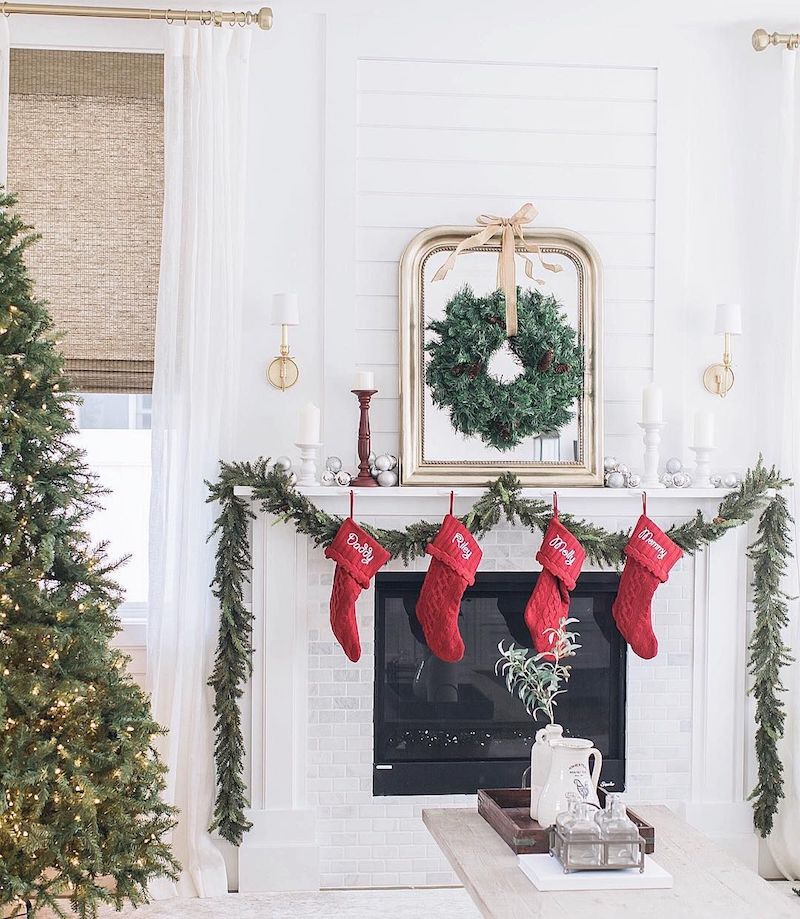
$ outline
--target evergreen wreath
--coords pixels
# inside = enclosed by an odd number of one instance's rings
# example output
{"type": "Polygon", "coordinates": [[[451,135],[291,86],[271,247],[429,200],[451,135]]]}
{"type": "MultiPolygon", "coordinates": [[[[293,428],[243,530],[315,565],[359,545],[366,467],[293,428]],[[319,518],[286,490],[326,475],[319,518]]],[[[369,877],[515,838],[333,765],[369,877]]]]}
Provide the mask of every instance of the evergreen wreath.
{"type": "MultiPolygon", "coordinates": [[[[244,601],[244,589],[252,564],[248,533],[248,521],[254,518],[253,505],[291,525],[318,546],[330,545],[343,519],[325,512],[295,488],[286,474],[263,458],[253,462],[221,463],[219,480],[209,484],[209,502],[219,503],[220,511],[211,537],[218,537],[213,592],[220,605],[219,639],[214,669],[208,682],[215,694],[215,748],[217,795],[213,826],[225,839],[238,846],[249,827],[245,784],[242,779],[244,746],[239,700],[252,669],[252,614],[244,601]],[[239,485],[252,489],[250,498],[235,494],[239,485]]],[[[780,587],[791,552],[791,516],[780,490],[792,484],[774,467],[766,467],[760,457],[738,488],[724,496],[713,519],[705,519],[699,510],[693,518],[666,531],[671,539],[690,555],[758,516],[758,535],[747,552],[753,563],[754,627],[750,638],[748,664],[752,680],[750,691],[756,701],[756,752],[759,776],[752,793],[754,826],[763,838],[769,835],[784,791],[783,768],[778,745],[783,734],[785,718],[781,670],[793,660],[781,634],[787,622],[787,597],[780,587]]],[[[505,519],[511,524],[544,533],[553,514],[549,501],[523,495],[520,481],[507,471],[491,483],[460,522],[479,539],[505,519]]],[[[582,543],[589,561],[605,567],[622,567],[628,531],[611,531],[569,514],[560,514],[560,522],[582,543]]],[[[440,523],[420,520],[401,530],[379,528],[360,523],[393,557],[408,561],[424,556],[425,547],[436,536],[440,523]]]]}
{"type": "Polygon", "coordinates": [[[509,450],[531,436],[556,432],[567,424],[574,414],[573,406],[583,389],[583,357],[575,330],[567,321],[560,303],[553,295],[518,288],[518,335],[507,339],[505,328],[505,298],[500,289],[484,297],[476,297],[469,285],[465,285],[448,302],[443,319],[431,321],[426,328],[439,337],[427,343],[425,349],[429,355],[425,375],[435,405],[448,409],[453,429],[466,436],[478,435],[488,445],[500,451],[509,450]],[[490,357],[506,342],[524,372],[505,383],[490,375],[488,369],[490,357]]]}

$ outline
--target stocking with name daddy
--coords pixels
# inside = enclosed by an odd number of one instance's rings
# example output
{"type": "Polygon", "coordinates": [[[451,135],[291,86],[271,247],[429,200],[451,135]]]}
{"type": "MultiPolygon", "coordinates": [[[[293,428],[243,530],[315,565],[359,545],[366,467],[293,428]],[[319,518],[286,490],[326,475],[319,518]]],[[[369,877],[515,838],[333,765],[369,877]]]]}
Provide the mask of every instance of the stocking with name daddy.
{"type": "Polygon", "coordinates": [[[449,662],[455,662],[463,659],[465,648],[458,627],[458,619],[462,598],[466,588],[474,583],[475,574],[483,554],[474,537],[452,513],[453,497],[451,492],[450,512],[446,515],[439,531],[425,551],[432,559],[417,601],[416,614],[430,649],[440,659],[449,662]]]}
{"type": "Polygon", "coordinates": [[[557,497],[554,493],[554,512],[535,559],[543,566],[525,609],[525,621],[538,653],[545,653],[549,651],[554,639],[553,630],[558,629],[561,620],[569,617],[569,591],[573,590],[585,558],[585,551],[576,538],[559,522],[557,497]]]}
{"type": "Polygon", "coordinates": [[[667,580],[670,569],[682,556],[682,550],[646,515],[646,498],[643,497],[643,511],[624,550],[626,560],[617,595],[612,608],[613,615],[620,632],[634,652],[643,659],[650,659],[656,656],[658,649],[658,642],[652,626],[651,602],[657,586],[667,580]]]}
{"type": "Polygon", "coordinates": [[[330,619],[333,632],[350,661],[358,661],[361,655],[361,648],[355,612],[355,604],[361,592],[369,586],[369,582],[379,569],[388,562],[390,555],[375,539],[355,523],[352,517],[352,498],[351,494],[351,516],[344,520],[333,541],[325,550],[325,556],[336,562],[336,566],[330,603],[330,619]]]}

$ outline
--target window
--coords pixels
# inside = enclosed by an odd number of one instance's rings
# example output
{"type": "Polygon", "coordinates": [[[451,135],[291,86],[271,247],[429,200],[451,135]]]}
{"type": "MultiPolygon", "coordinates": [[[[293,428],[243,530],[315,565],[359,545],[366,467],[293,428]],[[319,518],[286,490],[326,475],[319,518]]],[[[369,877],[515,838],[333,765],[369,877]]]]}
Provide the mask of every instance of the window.
{"type": "Polygon", "coordinates": [[[62,335],[68,373],[84,400],[78,411],[79,438],[89,463],[109,492],[88,526],[95,541],[108,541],[111,557],[131,556],[116,576],[127,592],[122,617],[140,618],[146,610],[151,396],[163,194],[163,59],[160,55],[15,49],[11,53],[9,131],[9,189],[17,194],[20,213],[42,238],[28,253],[28,267],[40,296],[48,302],[57,329],[62,335]]]}

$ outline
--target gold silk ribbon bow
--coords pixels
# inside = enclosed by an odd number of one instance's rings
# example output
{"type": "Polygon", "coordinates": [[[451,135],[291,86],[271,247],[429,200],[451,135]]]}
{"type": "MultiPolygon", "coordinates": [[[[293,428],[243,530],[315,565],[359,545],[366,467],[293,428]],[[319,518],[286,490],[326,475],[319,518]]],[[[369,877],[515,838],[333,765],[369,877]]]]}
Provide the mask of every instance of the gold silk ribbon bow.
{"type": "MultiPolygon", "coordinates": [[[[443,280],[454,266],[457,258],[463,251],[485,245],[497,232],[501,231],[501,244],[497,266],[497,287],[503,290],[505,301],[507,338],[515,336],[518,330],[516,285],[514,260],[518,245],[528,253],[535,254],[544,269],[554,272],[561,272],[562,266],[544,261],[539,245],[525,241],[523,227],[537,218],[539,212],[532,203],[525,203],[511,218],[484,214],[477,216],[476,223],[484,228],[460,242],[434,276],[433,281],[443,280]]],[[[545,282],[534,277],[532,260],[525,254],[519,252],[525,264],[525,272],[528,278],[540,284],[545,282]]]]}

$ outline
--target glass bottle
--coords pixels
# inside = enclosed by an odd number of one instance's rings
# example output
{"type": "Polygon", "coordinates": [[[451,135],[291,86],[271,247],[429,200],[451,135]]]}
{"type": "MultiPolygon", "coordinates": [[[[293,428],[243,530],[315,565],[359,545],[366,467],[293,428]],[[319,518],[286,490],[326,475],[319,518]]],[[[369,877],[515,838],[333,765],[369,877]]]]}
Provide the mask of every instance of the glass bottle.
{"type": "Polygon", "coordinates": [[[639,834],[637,826],[628,818],[626,808],[621,796],[617,794],[608,796],[607,808],[599,822],[601,828],[603,839],[610,843],[607,848],[607,864],[615,866],[638,866],[640,857],[639,834]]]}
{"type": "Polygon", "coordinates": [[[568,802],[567,809],[558,814],[556,820],[556,825],[559,832],[556,838],[556,854],[563,863],[565,859],[564,843],[568,829],[574,822],[576,818],[577,801],[575,797],[569,797],[568,802]]]}
{"type": "Polygon", "coordinates": [[[564,834],[568,850],[569,868],[592,867],[600,865],[602,861],[601,829],[594,817],[595,808],[591,805],[586,803],[578,803],[575,807],[574,818],[565,829],[564,834]]]}

